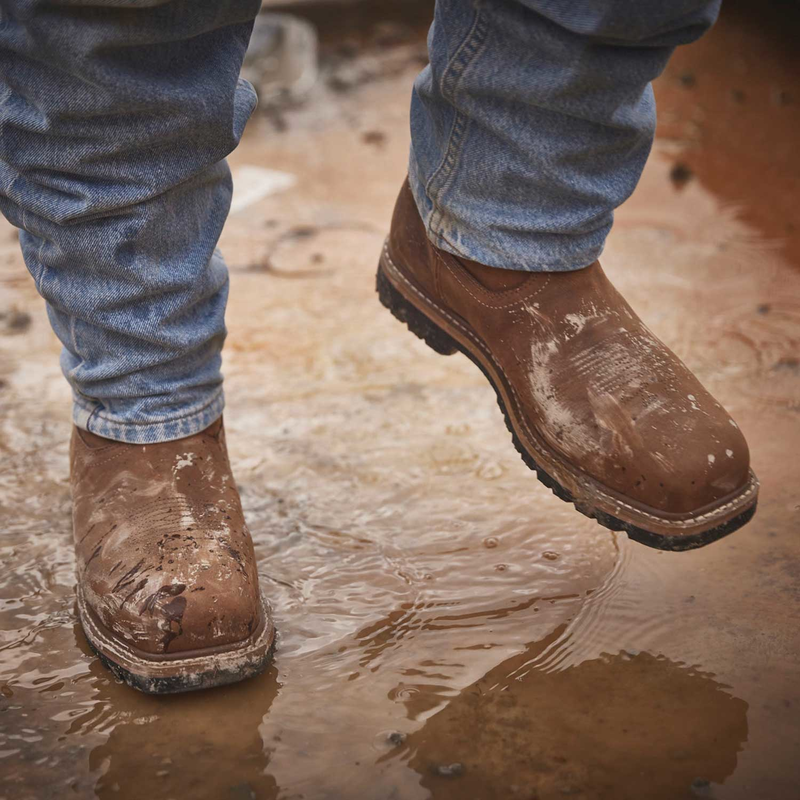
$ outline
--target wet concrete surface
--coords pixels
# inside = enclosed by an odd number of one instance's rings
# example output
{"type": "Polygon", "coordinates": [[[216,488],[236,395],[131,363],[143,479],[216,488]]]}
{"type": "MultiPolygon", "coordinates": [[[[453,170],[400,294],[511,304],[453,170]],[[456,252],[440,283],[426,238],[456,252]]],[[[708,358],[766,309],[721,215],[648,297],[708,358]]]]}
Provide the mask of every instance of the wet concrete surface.
{"type": "MultiPolygon", "coordinates": [[[[749,527],[701,551],[674,555],[646,549],[585,519],[538,484],[514,452],[490,388],[467,359],[436,356],[380,308],[373,290],[374,269],[407,156],[407,94],[418,63],[418,40],[353,54],[350,75],[370,75],[342,89],[324,81],[307,106],[254,120],[231,166],[242,177],[258,166],[292,173],[296,185],[240,208],[229,220],[221,244],[231,269],[226,418],[231,455],[280,635],[276,664],[258,680],[197,695],[147,698],[114,681],[89,651],[76,619],[67,466],[70,397],[57,365],[58,348],[10,227],[0,229],[0,663],[0,798],[400,798],[758,798],[795,798],[800,784],[800,274],[790,240],[793,206],[785,200],[800,167],[797,151],[785,154],[780,179],[750,180],[766,135],[756,113],[699,115],[697,107],[715,102],[705,87],[709,69],[727,70],[726,42],[761,42],[762,28],[744,25],[738,13],[727,16],[706,40],[684,50],[657,88],[666,120],[639,190],[621,210],[604,258],[606,269],[653,330],[679,353],[733,414],[749,439],[762,490],[760,510],[749,527]],[[771,203],[773,221],[758,225],[764,202],[771,203]]],[[[746,90],[752,101],[781,83],[785,62],[763,56],[746,90]]],[[[771,129],[781,142],[797,112],[797,100],[775,108],[771,129]]]]}

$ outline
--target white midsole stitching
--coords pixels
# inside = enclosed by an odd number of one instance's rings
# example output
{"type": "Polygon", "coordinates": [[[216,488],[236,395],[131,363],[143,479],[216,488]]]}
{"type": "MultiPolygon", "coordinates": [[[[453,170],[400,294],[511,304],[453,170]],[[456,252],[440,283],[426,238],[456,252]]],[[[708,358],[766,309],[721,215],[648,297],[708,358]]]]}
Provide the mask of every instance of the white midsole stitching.
{"type": "Polygon", "coordinates": [[[168,672],[172,674],[184,667],[203,664],[218,669],[247,659],[257,651],[262,649],[274,635],[274,626],[271,620],[269,604],[262,595],[261,599],[265,620],[264,630],[257,641],[248,648],[193,658],[177,659],[167,662],[152,661],[140,658],[120,647],[97,628],[85,606],[85,602],[79,589],[78,602],[82,626],[92,633],[91,642],[103,645],[99,648],[104,656],[110,654],[120,659],[119,665],[124,668],[126,663],[132,663],[146,668],[151,672],[168,672]]]}

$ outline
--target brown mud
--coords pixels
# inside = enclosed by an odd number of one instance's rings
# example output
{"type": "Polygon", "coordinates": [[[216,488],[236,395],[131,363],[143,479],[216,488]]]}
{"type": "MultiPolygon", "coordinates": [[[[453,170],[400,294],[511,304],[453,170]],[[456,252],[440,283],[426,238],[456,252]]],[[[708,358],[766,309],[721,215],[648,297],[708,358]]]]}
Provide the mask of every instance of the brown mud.
{"type": "MultiPolygon", "coordinates": [[[[762,489],[759,513],[747,528],[701,551],[677,555],[642,548],[582,517],[538,484],[514,451],[489,385],[467,359],[438,357],[389,316],[374,295],[374,273],[394,198],[405,169],[411,61],[341,93],[323,82],[308,106],[285,111],[283,132],[268,119],[254,120],[231,166],[273,168],[294,174],[297,184],[232,214],[221,241],[232,276],[226,356],[228,441],[257,551],[262,584],[275,609],[280,641],[274,666],[260,679],[196,695],[152,699],[117,683],[90,652],[76,620],[67,463],[69,392],[58,370],[58,348],[10,227],[0,233],[0,798],[384,798],[588,798],[668,800],[699,797],[778,800],[797,796],[800,772],[800,281],[790,227],[794,206],[784,201],[800,171],[798,151],[785,154],[781,174],[749,178],[771,140],[789,130],[746,110],[727,116],[707,110],[700,126],[666,127],[698,116],[710,66],[726,75],[725,42],[761,42],[766,30],[736,7],[706,39],[686,49],[657,88],[666,121],[641,185],[619,215],[604,258],[606,270],[657,335],[670,344],[732,413],[748,437],[762,489]],[[735,149],[750,140],[753,162],[735,149]],[[775,219],[761,227],[765,202],[775,219]]],[[[770,82],[782,87],[786,61],[764,57],[754,85],[736,85],[754,104],[770,82]]],[[[797,114],[795,101],[772,107],[776,116],[797,114]]],[[[387,48],[396,65],[406,51],[387,48]]]]}

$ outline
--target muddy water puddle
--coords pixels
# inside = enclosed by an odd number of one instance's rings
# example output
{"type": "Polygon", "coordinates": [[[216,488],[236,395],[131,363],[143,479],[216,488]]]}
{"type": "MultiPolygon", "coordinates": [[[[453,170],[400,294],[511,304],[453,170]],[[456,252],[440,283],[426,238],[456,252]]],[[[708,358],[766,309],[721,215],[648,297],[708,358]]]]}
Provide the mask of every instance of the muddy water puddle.
{"type": "MultiPolygon", "coordinates": [[[[6,581],[19,597],[2,608],[9,627],[3,649],[3,790],[8,797],[316,797],[558,797],[565,794],[605,797],[682,796],[700,780],[721,784],[732,775],[748,738],[747,703],[712,673],[696,665],[703,649],[673,634],[690,619],[706,628],[706,611],[695,610],[693,588],[680,580],[680,557],[641,550],[557,505],[507,454],[505,438],[478,389],[446,391],[427,399],[457,407],[471,395],[479,406],[457,432],[432,422],[418,433],[406,431],[394,451],[364,442],[383,412],[357,414],[365,434],[344,453],[321,452],[320,430],[311,446],[287,427],[261,436],[274,455],[239,472],[265,584],[282,631],[276,665],[264,676],[237,687],[166,699],[146,698],[113,681],[88,651],[75,619],[65,490],[49,486],[61,508],[51,525],[8,534],[3,560],[26,582],[6,581]],[[449,458],[429,463],[432,446],[449,458]],[[682,644],[663,655],[663,644],[672,638],[682,644]],[[469,434],[476,449],[461,442],[469,434]]],[[[429,391],[421,390],[395,400],[392,406],[406,420],[429,391]]],[[[355,411],[337,404],[327,410],[341,428],[355,411]]],[[[230,438],[252,439],[245,429],[234,427],[230,438]]]]}
{"type": "Polygon", "coordinates": [[[116,683],[89,651],[76,620],[67,474],[68,393],[58,371],[57,348],[10,229],[0,229],[1,310],[30,315],[30,325],[0,330],[0,798],[399,798],[760,798],[795,798],[800,780],[800,467],[796,455],[800,442],[800,273],[697,179],[676,191],[670,179],[675,142],[659,143],[635,197],[621,210],[605,259],[607,270],[656,333],[672,345],[730,410],[748,436],[763,486],[761,508],[750,527],[700,552],[670,555],[647,550],[586,520],[539,485],[515,454],[489,387],[466,359],[434,355],[379,307],[373,291],[374,267],[405,163],[409,71],[289,114],[286,132],[256,120],[232,162],[234,170],[278,167],[296,181],[232,214],[221,242],[233,276],[226,361],[228,443],[258,555],[261,581],[273,605],[281,637],[275,663],[265,676],[204,694],[154,699],[116,683]]]}

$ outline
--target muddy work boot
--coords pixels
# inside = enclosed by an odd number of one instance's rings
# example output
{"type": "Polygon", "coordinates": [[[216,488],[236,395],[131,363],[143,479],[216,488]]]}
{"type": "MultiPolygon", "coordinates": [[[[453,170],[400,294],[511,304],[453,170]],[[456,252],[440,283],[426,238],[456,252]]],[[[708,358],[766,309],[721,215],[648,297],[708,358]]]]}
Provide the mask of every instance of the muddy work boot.
{"type": "Polygon", "coordinates": [[[381,302],[440,354],[464,353],[482,370],[494,388],[516,446],[525,462],[556,495],[611,530],[625,531],[632,539],[662,550],[684,550],[703,546],[741,527],[754,515],[759,483],[750,468],[747,444],[736,424],[679,359],[651,333],[607,279],[599,263],[571,272],[533,273],[492,268],[456,257],[430,244],[407,182],[400,194],[377,276],[381,302]]]}
{"type": "Polygon", "coordinates": [[[264,671],[270,659],[274,641],[274,628],[267,603],[260,594],[253,547],[228,459],[221,419],[199,434],[172,442],[144,445],[120,443],[74,428],[70,450],[79,615],[86,637],[105,665],[128,684],[147,693],[175,693],[235,682],[264,671]]]}

